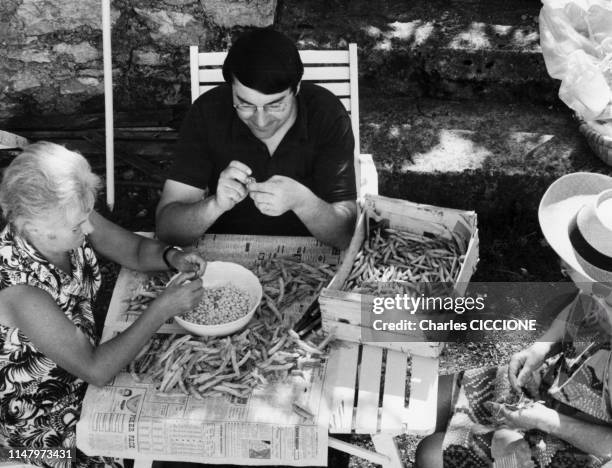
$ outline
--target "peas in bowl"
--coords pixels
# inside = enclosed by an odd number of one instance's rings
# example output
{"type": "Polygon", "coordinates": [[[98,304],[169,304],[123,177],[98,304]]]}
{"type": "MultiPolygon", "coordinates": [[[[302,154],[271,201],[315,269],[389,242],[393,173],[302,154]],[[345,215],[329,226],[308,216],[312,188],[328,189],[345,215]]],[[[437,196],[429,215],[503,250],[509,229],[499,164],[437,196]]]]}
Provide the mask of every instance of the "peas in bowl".
{"type": "Polygon", "coordinates": [[[219,261],[220,262],[209,262],[202,280],[204,289],[204,298],[195,309],[174,318],[177,323],[190,333],[201,336],[225,336],[239,331],[246,326],[253,316],[261,300],[263,291],[259,280],[252,272],[239,264],[219,261]]]}

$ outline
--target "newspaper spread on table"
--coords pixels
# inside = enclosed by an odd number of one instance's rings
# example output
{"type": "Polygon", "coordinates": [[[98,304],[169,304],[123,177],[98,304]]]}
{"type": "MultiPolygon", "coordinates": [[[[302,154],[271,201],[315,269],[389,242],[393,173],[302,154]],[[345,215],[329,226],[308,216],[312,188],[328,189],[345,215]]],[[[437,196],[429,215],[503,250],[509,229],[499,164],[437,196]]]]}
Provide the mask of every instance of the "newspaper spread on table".
{"type": "MultiPolygon", "coordinates": [[[[199,399],[184,393],[162,393],[151,383],[146,380],[139,382],[129,372],[122,372],[103,388],[89,386],[84,400],[81,418],[77,426],[77,445],[85,454],[130,458],[228,464],[259,465],[277,464],[298,466],[327,465],[327,444],[330,403],[323,392],[327,364],[325,359],[321,366],[308,369],[299,376],[257,387],[245,398],[229,395],[216,396],[199,399]],[[294,403],[308,410],[312,415],[294,412],[294,403]]],[[[103,331],[102,341],[106,341],[127,327],[135,319],[124,314],[127,298],[148,279],[148,275],[122,269],[118,277],[103,331]]],[[[159,335],[186,332],[170,321],[159,330],[159,335]]],[[[339,261],[337,255],[330,261],[330,252],[315,252],[315,259],[324,258],[330,263],[339,261]]],[[[236,257],[236,238],[231,243],[224,237],[222,242],[228,246],[236,257]]],[[[263,254],[257,251],[250,242],[245,247],[260,260],[263,254]]],[[[304,253],[303,242],[298,242],[298,252],[304,253]]],[[[221,255],[217,244],[212,250],[221,255]]],[[[198,246],[206,255],[206,247],[198,246]]]]}

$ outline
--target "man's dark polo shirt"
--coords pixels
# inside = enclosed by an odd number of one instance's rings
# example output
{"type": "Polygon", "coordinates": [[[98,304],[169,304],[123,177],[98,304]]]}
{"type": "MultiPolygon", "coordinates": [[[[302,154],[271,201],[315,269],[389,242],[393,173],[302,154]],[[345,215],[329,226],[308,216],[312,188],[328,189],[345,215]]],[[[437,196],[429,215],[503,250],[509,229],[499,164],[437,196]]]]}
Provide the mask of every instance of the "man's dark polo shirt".
{"type": "MultiPolygon", "coordinates": [[[[349,116],[338,98],[326,89],[312,84],[302,83],[298,96],[298,112],[296,120],[271,157],[265,144],[254,136],[248,128],[238,117],[233,107],[231,87],[226,84],[217,87],[199,97],[192,105],[181,128],[175,162],[167,178],[189,185],[215,193],[220,173],[234,160],[244,163],[253,171],[252,176],[260,183],[275,175],[283,175],[291,178],[310,188],[318,197],[330,203],[356,199],[354,163],[354,140],[349,116]]],[[[215,222],[208,232],[271,235],[310,235],[309,231],[292,211],[276,217],[264,215],[255,206],[251,198],[247,197],[215,222]]]]}

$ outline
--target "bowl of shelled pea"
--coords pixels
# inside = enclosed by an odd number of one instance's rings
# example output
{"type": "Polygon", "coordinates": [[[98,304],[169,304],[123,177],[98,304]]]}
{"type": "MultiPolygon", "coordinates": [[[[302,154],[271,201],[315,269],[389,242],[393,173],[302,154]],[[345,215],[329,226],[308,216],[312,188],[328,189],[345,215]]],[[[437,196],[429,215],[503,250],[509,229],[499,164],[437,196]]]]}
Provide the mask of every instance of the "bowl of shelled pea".
{"type": "Polygon", "coordinates": [[[203,336],[225,336],[239,331],[246,326],[253,316],[261,300],[263,291],[260,281],[250,270],[236,263],[216,261],[207,263],[206,271],[201,279],[204,287],[203,299],[196,308],[180,315],[173,316],[176,323],[192,334],[203,336]]]}

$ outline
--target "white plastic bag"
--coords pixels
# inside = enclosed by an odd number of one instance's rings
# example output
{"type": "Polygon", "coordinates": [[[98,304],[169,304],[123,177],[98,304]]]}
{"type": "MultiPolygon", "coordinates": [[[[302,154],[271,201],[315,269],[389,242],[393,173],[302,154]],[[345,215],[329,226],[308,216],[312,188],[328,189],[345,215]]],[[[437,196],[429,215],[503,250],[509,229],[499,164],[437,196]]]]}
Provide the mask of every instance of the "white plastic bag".
{"type": "Polygon", "coordinates": [[[559,96],[563,102],[578,113],[586,120],[594,120],[601,114],[610,102],[612,96],[609,86],[597,64],[597,60],[587,54],[582,50],[576,50],[567,57],[567,69],[563,77],[559,92],[559,96]]]}
{"type": "Polygon", "coordinates": [[[583,118],[588,120],[612,118],[612,0],[543,0],[543,6],[540,13],[540,42],[548,73],[551,77],[562,80],[559,96],[566,105],[576,111],[583,118]]]}
{"type": "Polygon", "coordinates": [[[601,44],[608,39],[612,38],[612,4],[608,2],[607,9],[599,5],[594,5],[589,8],[587,16],[587,22],[589,29],[589,35],[592,41],[593,41],[597,44],[601,44]]]}

